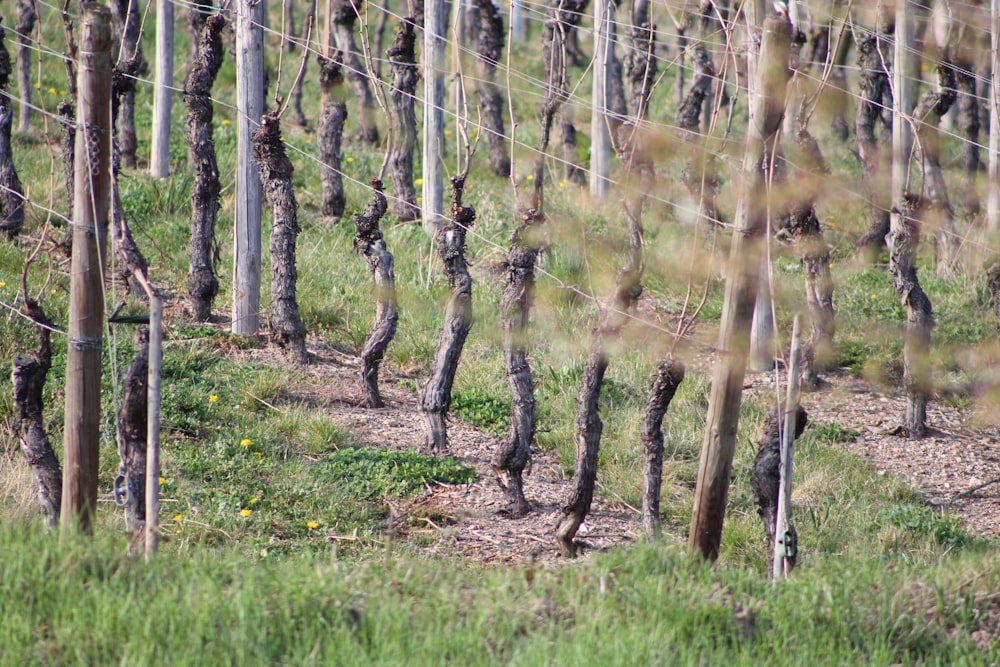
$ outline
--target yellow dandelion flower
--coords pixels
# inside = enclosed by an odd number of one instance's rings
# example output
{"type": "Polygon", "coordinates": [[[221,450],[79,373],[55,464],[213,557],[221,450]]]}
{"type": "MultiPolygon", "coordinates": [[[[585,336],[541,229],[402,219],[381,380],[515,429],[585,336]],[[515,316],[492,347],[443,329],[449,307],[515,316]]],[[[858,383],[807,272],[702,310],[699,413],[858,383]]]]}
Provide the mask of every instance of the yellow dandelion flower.
{"type": "Polygon", "coordinates": [[[161,476],[162,477],[158,477],[158,485],[163,485],[166,481],[166,479],[165,478],[161,476]]]}
{"type": "Polygon", "coordinates": [[[311,521],[307,522],[307,527],[309,530],[313,530],[319,527],[318,523],[314,521],[311,521]]]}
{"type": "Polygon", "coordinates": [[[0,288],[6,287],[6,283],[2,281],[0,281],[0,288]]]}
{"type": "Polygon", "coordinates": [[[262,452],[258,451],[254,451],[256,452],[253,452],[253,455],[257,457],[261,457],[263,456],[262,452]]]}
{"type": "Polygon", "coordinates": [[[242,509],[239,514],[243,517],[248,517],[252,514],[252,510],[248,509],[242,509]]]}
{"type": "Polygon", "coordinates": [[[559,187],[561,188],[565,188],[567,184],[567,183],[566,179],[564,179],[559,182],[559,187]]]}
{"type": "Polygon", "coordinates": [[[218,402],[219,398],[218,395],[211,394],[208,398],[208,399],[210,403],[214,403],[218,402]]]}
{"type": "Polygon", "coordinates": [[[526,178],[527,178],[528,181],[533,181],[534,177],[533,174],[528,174],[526,178]]]}
{"type": "Polygon", "coordinates": [[[255,504],[258,502],[258,498],[256,497],[252,497],[249,501],[250,504],[255,504]]]}
{"type": "Polygon", "coordinates": [[[872,295],[871,293],[871,299],[876,299],[877,297],[877,295],[873,293],[872,295]]]}
{"type": "Polygon", "coordinates": [[[54,87],[50,87],[48,91],[49,93],[53,95],[56,94],[56,90],[54,87]]]}
{"type": "Polygon", "coordinates": [[[422,198],[423,197],[420,196],[416,197],[416,202],[419,203],[417,204],[422,203],[422,198]]]}
{"type": "Polygon", "coordinates": [[[57,290],[53,288],[53,289],[50,290],[50,294],[54,295],[57,294],[57,290]]]}
{"type": "Polygon", "coordinates": [[[414,181],[414,185],[417,186],[418,186],[422,185],[424,181],[423,180],[422,178],[416,178],[414,181]]]}
{"type": "Polygon", "coordinates": [[[66,90],[60,90],[59,93],[61,95],[66,95],[66,90]]]}
{"type": "Polygon", "coordinates": [[[228,119],[224,119],[221,121],[221,125],[224,126],[229,126],[231,123],[232,122],[228,119]]]}
{"type": "Polygon", "coordinates": [[[247,447],[252,444],[252,440],[248,438],[244,438],[240,441],[240,445],[244,447],[247,447]]]}
{"type": "Polygon", "coordinates": [[[354,158],[352,157],[347,157],[346,160],[347,163],[352,163],[354,162],[354,158]]]}
{"type": "Polygon", "coordinates": [[[444,135],[447,136],[451,136],[453,131],[445,129],[447,130],[444,130],[444,135]]]}
{"type": "Polygon", "coordinates": [[[173,518],[174,523],[175,522],[181,522],[183,518],[182,514],[176,514],[173,518]]]}

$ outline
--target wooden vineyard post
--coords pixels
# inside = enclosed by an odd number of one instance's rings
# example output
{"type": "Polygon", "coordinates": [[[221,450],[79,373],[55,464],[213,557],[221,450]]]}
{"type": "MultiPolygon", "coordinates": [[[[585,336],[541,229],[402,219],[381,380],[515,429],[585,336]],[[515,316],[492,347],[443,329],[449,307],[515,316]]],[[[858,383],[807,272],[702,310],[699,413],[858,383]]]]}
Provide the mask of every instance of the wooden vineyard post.
{"type": "Polygon", "coordinates": [[[111,14],[106,7],[90,2],[81,5],[79,49],[77,54],[78,72],[77,115],[80,129],[76,132],[71,276],[65,397],[64,468],[61,521],[64,532],[76,528],[90,534],[96,509],[100,427],[101,359],[104,323],[103,265],[106,256],[111,178],[111,14]]]}
{"type": "Polygon", "coordinates": [[[156,5],[157,18],[156,31],[156,60],[153,119],[150,168],[151,175],[156,178],[165,178],[169,176],[169,154],[170,132],[173,90],[174,16],[173,0],[157,0],[156,5]]]}
{"type": "Polygon", "coordinates": [[[145,494],[145,558],[148,563],[158,548],[159,478],[160,412],[161,397],[160,386],[162,359],[162,302],[160,296],[153,294],[150,299],[149,360],[148,365],[147,394],[147,440],[145,494]]]}
{"type": "Polygon", "coordinates": [[[234,267],[232,333],[240,335],[251,335],[257,333],[260,324],[261,236],[261,188],[257,166],[253,160],[251,135],[264,111],[263,76],[264,72],[262,31],[263,3],[253,0],[237,0],[236,45],[237,95],[237,159],[234,238],[234,267]]]}
{"type": "Polygon", "coordinates": [[[746,369],[751,322],[756,294],[760,257],[767,230],[767,201],[761,193],[766,191],[766,175],[761,168],[764,156],[773,142],[782,117],[789,74],[787,67],[791,36],[790,24],[782,18],[770,17],[765,21],[753,95],[751,121],[748,127],[743,163],[743,178],[731,245],[718,347],[720,353],[713,379],[696,487],[689,542],[690,549],[709,559],[715,559],[720,544],[738,423],[743,381],[746,369]]]}
{"type": "Polygon", "coordinates": [[[795,534],[790,521],[791,493],[791,484],[794,454],[794,442],[796,435],[796,420],[798,409],[799,377],[801,350],[800,338],[801,326],[801,316],[797,315],[794,320],[788,370],[787,394],[785,404],[784,425],[781,438],[779,488],[772,568],[772,575],[774,580],[787,576],[795,559],[795,534]]]}
{"type": "Polygon", "coordinates": [[[609,116],[611,96],[611,71],[613,48],[611,37],[611,27],[614,20],[615,5],[609,0],[596,0],[595,5],[594,25],[595,25],[592,110],[591,128],[592,134],[589,186],[591,196],[602,198],[606,196],[610,185],[609,176],[612,147],[609,124],[609,116]]]}
{"type": "Polygon", "coordinates": [[[1000,229],[1000,0],[990,0],[991,69],[990,98],[988,102],[990,113],[988,156],[988,187],[986,225],[989,230],[994,231],[1000,229]]]}
{"type": "Polygon", "coordinates": [[[434,238],[442,220],[443,193],[442,178],[442,149],[444,125],[444,76],[443,71],[445,26],[447,15],[444,0],[428,0],[424,6],[424,35],[422,55],[424,90],[422,186],[422,214],[424,231],[434,238]]]}

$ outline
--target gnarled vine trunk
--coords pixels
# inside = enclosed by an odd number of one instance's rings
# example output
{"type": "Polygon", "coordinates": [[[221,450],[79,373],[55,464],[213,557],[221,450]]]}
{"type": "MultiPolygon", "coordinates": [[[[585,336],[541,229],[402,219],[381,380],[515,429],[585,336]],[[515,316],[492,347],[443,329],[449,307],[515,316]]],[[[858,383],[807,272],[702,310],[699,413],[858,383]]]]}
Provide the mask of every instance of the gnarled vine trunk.
{"type": "Polygon", "coordinates": [[[272,275],[269,318],[272,335],[276,335],[280,345],[287,350],[293,364],[307,364],[308,358],[305,342],[306,328],[301,318],[296,298],[297,272],[295,260],[296,240],[299,229],[297,222],[297,205],[292,184],[293,166],[286,153],[281,135],[280,118],[275,110],[264,114],[259,127],[252,134],[254,158],[257,162],[264,196],[271,208],[273,221],[270,239],[270,251],[272,275]]]}
{"type": "Polygon", "coordinates": [[[474,207],[462,205],[462,195],[465,184],[464,177],[452,177],[451,222],[438,230],[436,240],[438,250],[450,288],[450,294],[431,367],[431,373],[421,392],[420,405],[427,431],[427,448],[434,454],[445,455],[449,452],[446,427],[444,419],[450,406],[453,381],[465,342],[472,325],[472,281],[465,259],[465,242],[467,230],[475,222],[476,214],[474,207]]]}
{"type": "Polygon", "coordinates": [[[891,129],[892,98],[888,75],[883,64],[889,60],[880,50],[880,41],[876,35],[866,33],[855,37],[860,71],[860,95],[857,102],[855,129],[862,175],[862,190],[868,203],[868,231],[856,240],[856,248],[871,262],[885,246],[885,239],[889,231],[889,202],[886,194],[889,190],[887,152],[880,148],[875,126],[881,121],[884,128],[891,129]]]}
{"type": "Polygon", "coordinates": [[[346,77],[352,86],[358,107],[357,122],[358,137],[363,142],[370,145],[377,145],[379,141],[379,134],[375,119],[374,110],[375,106],[373,94],[365,67],[360,60],[354,38],[355,25],[360,4],[356,4],[357,0],[333,0],[332,5],[331,28],[337,47],[343,54],[343,64],[347,70],[346,77]]]}
{"type": "Polygon", "coordinates": [[[125,167],[132,168],[136,167],[135,95],[135,77],[148,73],[148,64],[142,54],[140,41],[141,31],[141,20],[140,3],[133,0],[116,0],[111,6],[116,36],[120,41],[116,66],[129,81],[122,83],[119,99],[117,138],[122,163],[125,167]]]}
{"type": "Polygon", "coordinates": [[[564,555],[571,557],[576,553],[575,536],[591,506],[596,480],[598,457],[603,427],[598,408],[602,383],[609,361],[607,350],[609,343],[618,337],[642,291],[641,279],[644,271],[645,259],[641,219],[644,202],[653,185],[654,173],[652,162],[640,147],[643,140],[632,124],[619,127],[619,144],[623,162],[629,175],[633,192],[626,200],[625,205],[629,251],[624,267],[620,270],[612,308],[602,309],[599,325],[593,332],[577,399],[576,432],[576,453],[572,489],[558,519],[555,532],[558,545],[564,555]]]}
{"type": "Polygon", "coordinates": [[[12,105],[12,99],[8,91],[10,76],[12,72],[12,63],[5,44],[6,31],[0,25],[0,231],[7,240],[15,239],[24,226],[24,205],[23,190],[13,160],[11,140],[11,134],[14,112],[12,105]]]}
{"type": "Polygon", "coordinates": [[[140,327],[136,332],[136,352],[124,375],[122,390],[122,401],[118,414],[118,441],[126,487],[126,522],[134,535],[140,535],[144,529],[146,518],[145,490],[147,454],[147,391],[149,364],[149,329],[140,327]]]}
{"type": "Polygon", "coordinates": [[[793,198],[789,213],[789,221],[786,228],[798,252],[804,278],[806,302],[811,332],[802,352],[802,386],[806,389],[816,389],[820,382],[819,371],[831,359],[835,329],[835,312],[833,300],[833,282],[830,267],[830,254],[814,206],[816,188],[814,180],[823,178],[829,173],[817,142],[804,126],[796,137],[796,164],[801,166],[796,170],[792,191],[802,195],[793,198]]]}
{"type": "MultiPolygon", "coordinates": [[[[764,424],[762,436],[758,444],[758,450],[750,471],[750,479],[754,503],[757,507],[769,545],[768,555],[773,554],[777,516],[778,500],[781,474],[780,457],[780,450],[784,429],[784,413],[772,407],[769,411],[764,424]]],[[[808,416],[805,410],[800,406],[796,408],[795,440],[801,435],[808,421],[808,416]]]]}
{"type": "Polygon", "coordinates": [[[324,215],[339,217],[343,215],[346,204],[341,171],[341,147],[344,124],[347,117],[347,109],[342,97],[343,76],[342,71],[342,54],[338,51],[325,56],[321,55],[317,57],[320,71],[321,100],[321,112],[316,133],[318,154],[321,165],[320,172],[322,193],[321,210],[324,215]]]}
{"type": "Polygon", "coordinates": [[[642,524],[646,540],[654,540],[661,535],[660,506],[664,444],[662,425],[663,419],[685,375],[685,366],[671,357],[667,357],[659,362],[651,386],[647,402],[642,414],[640,428],[640,438],[643,448],[642,524]]]}
{"type": "Polygon", "coordinates": [[[414,103],[419,75],[415,52],[415,31],[412,16],[402,20],[396,33],[393,45],[386,51],[393,73],[391,92],[390,122],[392,127],[391,142],[388,163],[394,190],[393,211],[402,223],[420,219],[420,208],[416,201],[413,164],[417,133],[414,103]]]}
{"type": "Polygon", "coordinates": [[[371,200],[362,213],[353,214],[355,228],[354,249],[365,258],[374,282],[376,293],[376,313],[373,327],[361,352],[363,365],[360,374],[361,385],[366,394],[368,407],[377,408],[385,407],[378,388],[379,367],[388,345],[395,336],[398,319],[393,256],[388,250],[379,224],[387,209],[387,202],[381,181],[373,180],[372,185],[374,192],[371,200]]]}
{"type": "Polygon", "coordinates": [[[215,232],[221,187],[213,134],[214,108],[210,93],[223,60],[222,32],[226,21],[221,13],[203,20],[198,18],[200,12],[192,12],[192,21],[201,25],[196,48],[185,86],[185,99],[188,109],[186,132],[189,150],[189,162],[195,175],[192,186],[187,288],[193,316],[197,321],[207,321],[211,315],[212,301],[219,291],[219,283],[215,271],[218,255],[215,232]]]}
{"type": "Polygon", "coordinates": [[[914,196],[907,196],[893,211],[893,215],[899,218],[888,238],[890,253],[890,270],[894,286],[906,313],[906,327],[903,353],[904,373],[904,382],[907,392],[907,408],[903,427],[907,438],[920,439],[926,435],[926,407],[932,387],[932,380],[929,354],[931,333],[934,323],[931,303],[918,280],[915,260],[917,247],[919,243],[922,201],[914,196]]]}
{"type": "Polygon", "coordinates": [[[477,0],[479,21],[475,44],[477,57],[478,79],[476,86],[483,126],[489,147],[489,160],[491,169],[496,176],[508,177],[510,173],[510,157],[506,143],[503,116],[504,98],[495,82],[496,68],[501,56],[504,40],[503,20],[498,6],[491,0],[477,0]]]}
{"type": "Polygon", "coordinates": [[[929,223],[935,231],[937,250],[937,270],[940,275],[949,273],[956,262],[960,244],[960,240],[955,227],[954,217],[941,165],[939,125],[942,117],[948,112],[957,97],[955,72],[945,52],[944,59],[937,64],[938,83],[937,90],[926,90],[913,112],[916,130],[915,155],[923,173],[927,202],[922,208],[924,222],[929,223]]]}
{"type": "Polygon", "coordinates": [[[20,96],[18,132],[27,132],[30,124],[32,91],[31,78],[31,41],[37,19],[34,0],[17,0],[17,9],[15,29],[17,34],[16,40],[18,45],[17,51],[19,92],[20,96]]]}
{"type": "Polygon", "coordinates": [[[27,298],[22,308],[31,320],[35,323],[39,341],[38,347],[32,355],[20,354],[14,357],[12,379],[15,412],[13,425],[22,449],[36,480],[41,508],[48,530],[54,530],[59,521],[62,493],[62,474],[59,462],[44,428],[43,409],[44,387],[47,373],[51,367],[52,351],[50,336],[51,324],[38,302],[27,298]]]}
{"type": "Polygon", "coordinates": [[[529,209],[521,214],[521,223],[512,234],[506,257],[506,279],[501,295],[501,321],[505,366],[512,397],[508,429],[492,461],[507,501],[507,512],[512,516],[522,516],[531,510],[523,491],[523,472],[530,459],[531,446],[535,433],[535,400],[532,370],[527,357],[527,337],[535,286],[535,265],[542,241],[539,227],[544,223],[544,216],[535,209],[529,209]]]}

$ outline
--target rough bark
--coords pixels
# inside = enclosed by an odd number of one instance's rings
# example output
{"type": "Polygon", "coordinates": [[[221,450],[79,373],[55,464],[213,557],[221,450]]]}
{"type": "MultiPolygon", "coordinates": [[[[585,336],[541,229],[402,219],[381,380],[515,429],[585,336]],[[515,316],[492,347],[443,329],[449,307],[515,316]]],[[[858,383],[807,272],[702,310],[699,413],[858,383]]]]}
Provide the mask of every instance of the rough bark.
{"type": "Polygon", "coordinates": [[[13,362],[12,382],[14,394],[14,428],[25,456],[31,468],[37,484],[41,509],[48,529],[53,531],[58,523],[62,496],[62,474],[58,460],[44,428],[43,409],[44,387],[47,373],[51,367],[52,350],[50,340],[50,322],[39,304],[31,299],[27,299],[23,307],[24,312],[35,322],[39,340],[38,349],[31,355],[16,355],[13,362]]]}
{"type": "Polygon", "coordinates": [[[908,195],[892,212],[899,218],[888,238],[890,253],[890,271],[896,291],[905,310],[907,319],[903,354],[904,372],[904,383],[907,393],[907,408],[903,428],[907,438],[920,439],[926,435],[926,407],[932,386],[929,352],[931,333],[934,323],[931,303],[919,283],[915,261],[920,232],[920,217],[923,201],[908,195]]]}
{"type": "Polygon", "coordinates": [[[510,173],[510,157],[505,137],[503,110],[505,99],[495,81],[496,68],[500,58],[504,42],[503,20],[498,6],[491,0],[477,0],[479,21],[475,42],[477,57],[478,80],[476,87],[483,127],[488,141],[490,167],[494,174],[501,177],[508,177],[510,173]]]}
{"type": "Polygon", "coordinates": [[[956,86],[958,94],[958,128],[964,140],[962,144],[962,167],[964,179],[962,190],[963,211],[967,221],[975,218],[981,212],[980,199],[976,187],[976,181],[981,167],[979,141],[980,134],[979,101],[976,95],[975,65],[971,61],[958,60],[956,64],[956,86]]]}
{"type": "Polygon", "coordinates": [[[702,108],[711,91],[716,73],[709,54],[700,42],[691,42],[687,48],[687,54],[694,71],[694,77],[686,95],[678,106],[675,116],[675,122],[683,141],[691,146],[682,179],[688,191],[697,203],[697,226],[701,231],[710,247],[715,247],[716,233],[723,223],[715,200],[719,190],[719,182],[714,157],[705,149],[701,129],[702,108]]]}
{"type": "Polygon", "coordinates": [[[835,329],[835,312],[829,247],[826,243],[814,207],[817,183],[830,173],[815,138],[805,128],[801,128],[796,138],[796,164],[801,166],[796,171],[792,190],[794,198],[790,208],[787,231],[798,252],[804,278],[806,303],[809,317],[810,335],[802,350],[802,387],[808,390],[816,389],[820,383],[819,371],[826,366],[832,355],[835,329]]]}
{"type": "Polygon", "coordinates": [[[655,47],[656,25],[650,22],[649,11],[649,0],[634,0],[632,12],[632,26],[630,31],[631,45],[625,59],[625,68],[629,82],[629,111],[632,117],[639,120],[647,118],[650,93],[657,74],[657,64],[655,47]]]}
{"type": "Polygon", "coordinates": [[[612,341],[617,339],[642,291],[641,281],[645,262],[641,217],[644,202],[653,185],[653,163],[641,148],[642,138],[632,125],[623,125],[619,131],[619,142],[622,159],[634,189],[625,202],[629,251],[625,263],[618,276],[613,308],[603,310],[598,327],[594,330],[577,399],[576,434],[576,452],[572,490],[563,508],[555,530],[557,543],[562,553],[570,558],[576,555],[575,535],[591,507],[596,479],[598,457],[603,427],[598,408],[602,382],[609,362],[607,348],[612,341]]]}
{"type": "Polygon", "coordinates": [[[667,357],[659,362],[652,382],[646,405],[642,414],[640,428],[640,437],[643,447],[642,525],[647,541],[656,539],[661,535],[660,506],[664,444],[662,425],[663,419],[685,374],[685,366],[671,357],[667,357]]]}
{"type": "MultiPolygon", "coordinates": [[[[197,22],[203,26],[197,37],[196,48],[185,86],[185,99],[188,109],[186,132],[190,165],[194,175],[191,198],[190,233],[188,247],[188,266],[187,290],[193,316],[198,321],[207,321],[211,315],[212,301],[219,291],[219,282],[215,272],[218,254],[215,232],[221,187],[213,134],[214,105],[211,96],[211,91],[224,58],[222,32],[226,23],[222,13],[197,22]]],[[[191,12],[195,17],[201,12],[191,12]]]]}
{"type": "Polygon", "coordinates": [[[446,426],[444,419],[450,406],[452,386],[464,344],[472,325],[472,279],[468,271],[464,253],[466,233],[475,220],[476,214],[474,207],[462,205],[462,195],[465,184],[462,177],[452,177],[451,223],[440,228],[436,238],[438,250],[450,288],[450,296],[447,303],[429,378],[422,389],[420,405],[427,431],[427,449],[438,456],[449,454],[446,426]]]}
{"type": "Polygon", "coordinates": [[[118,96],[118,127],[117,138],[122,163],[125,167],[132,168],[136,166],[135,93],[135,77],[148,73],[148,64],[142,54],[140,41],[141,31],[141,19],[140,4],[134,0],[117,0],[111,3],[111,7],[116,37],[120,44],[115,67],[129,80],[121,84],[121,91],[118,96]]]}
{"type": "Polygon", "coordinates": [[[531,446],[535,433],[535,400],[532,370],[527,357],[527,336],[535,288],[535,265],[542,242],[540,227],[545,221],[544,216],[535,209],[529,209],[521,214],[521,223],[511,236],[506,258],[506,276],[501,298],[501,321],[506,372],[512,396],[508,429],[492,461],[493,467],[504,490],[507,503],[506,512],[512,516],[523,516],[531,510],[523,491],[523,472],[530,459],[531,446]]]}
{"type": "Polygon", "coordinates": [[[18,132],[27,132],[30,124],[32,89],[31,80],[31,41],[37,19],[34,0],[18,0],[15,29],[17,34],[16,40],[18,45],[17,53],[19,92],[21,98],[19,113],[18,132]]]}
{"type": "Polygon", "coordinates": [[[351,83],[358,106],[357,123],[358,138],[364,143],[374,146],[379,143],[379,134],[375,119],[375,104],[373,94],[365,68],[360,59],[354,37],[355,24],[358,17],[357,8],[350,0],[333,0],[332,6],[331,27],[338,48],[343,54],[343,64],[346,70],[347,80],[351,83]]]}
{"type": "MultiPolygon", "coordinates": [[[[768,554],[773,553],[777,515],[777,511],[781,470],[780,463],[780,450],[784,429],[784,414],[772,407],[769,411],[764,424],[763,433],[758,445],[758,450],[750,471],[750,481],[753,494],[753,500],[758,509],[769,544],[768,554]]],[[[796,410],[795,440],[801,435],[808,421],[808,415],[802,407],[798,406],[796,410]]]]}
{"type": "Polygon", "coordinates": [[[281,137],[280,120],[276,109],[262,116],[260,125],[252,134],[254,158],[257,162],[264,196],[272,211],[272,229],[270,237],[271,276],[271,304],[269,317],[272,334],[277,336],[278,344],[287,349],[291,363],[302,365],[309,362],[305,342],[306,329],[300,315],[296,297],[297,272],[295,260],[296,240],[299,229],[297,222],[297,205],[292,184],[293,166],[287,155],[281,137]]]}
{"type": "Polygon", "coordinates": [[[321,210],[324,215],[339,217],[343,215],[346,204],[341,171],[341,147],[344,124],[347,117],[347,109],[342,97],[343,74],[342,69],[342,54],[338,51],[327,56],[317,56],[320,72],[321,100],[321,113],[317,128],[317,141],[318,155],[321,165],[320,173],[322,192],[321,210]]]}
{"type": "Polygon", "coordinates": [[[379,367],[388,345],[394,337],[398,321],[393,255],[388,251],[379,224],[388,207],[381,180],[372,180],[373,197],[362,213],[353,214],[355,228],[354,249],[363,256],[368,265],[376,289],[376,310],[374,324],[361,353],[363,365],[359,375],[369,408],[385,407],[378,388],[379,367]]]}
{"type": "Polygon", "coordinates": [[[141,534],[145,527],[146,513],[145,493],[147,438],[147,388],[149,364],[149,329],[140,327],[136,332],[136,353],[125,372],[122,387],[122,401],[118,414],[118,436],[119,452],[121,456],[126,494],[126,523],[135,535],[141,534]]]}
{"type": "Polygon", "coordinates": [[[11,60],[5,45],[6,30],[0,24],[0,231],[7,240],[14,240],[24,226],[24,205],[23,190],[13,160],[11,141],[11,134],[14,112],[8,89],[12,66],[11,60]]]}
{"type": "Polygon", "coordinates": [[[393,211],[401,222],[409,222],[420,219],[421,212],[416,200],[416,191],[414,183],[414,152],[417,141],[417,131],[414,104],[419,75],[415,52],[415,32],[412,16],[402,20],[396,32],[393,45],[386,51],[393,73],[391,92],[390,122],[392,129],[391,142],[388,163],[394,191],[393,211]]]}
{"type": "Polygon", "coordinates": [[[862,175],[862,190],[868,202],[868,230],[856,242],[856,247],[870,263],[885,246],[885,238],[889,231],[888,201],[886,195],[889,190],[888,184],[887,151],[880,149],[876,126],[880,119],[884,127],[891,128],[891,115],[892,103],[889,79],[883,63],[888,61],[879,50],[879,42],[874,35],[866,33],[856,36],[860,74],[860,95],[857,102],[855,129],[862,175]]]}

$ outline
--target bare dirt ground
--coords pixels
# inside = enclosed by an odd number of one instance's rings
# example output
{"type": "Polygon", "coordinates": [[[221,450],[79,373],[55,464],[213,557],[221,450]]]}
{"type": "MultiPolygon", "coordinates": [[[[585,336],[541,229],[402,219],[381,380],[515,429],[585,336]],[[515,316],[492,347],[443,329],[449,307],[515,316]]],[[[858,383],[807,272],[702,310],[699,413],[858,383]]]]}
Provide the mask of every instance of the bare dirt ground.
{"type": "MultiPolygon", "coordinates": [[[[477,479],[470,485],[430,487],[422,497],[392,506],[391,535],[430,555],[459,556],[484,564],[558,560],[559,556],[552,534],[561,503],[568,493],[571,474],[550,454],[537,455],[525,480],[525,492],[535,511],[525,518],[513,519],[504,516],[505,499],[489,464],[497,440],[468,425],[450,419],[449,436],[452,452],[461,462],[475,468],[477,479]]],[[[1000,476],[999,429],[972,428],[965,413],[937,402],[930,405],[928,417],[931,436],[921,441],[909,441],[895,433],[905,411],[905,398],[901,392],[883,393],[847,373],[833,373],[822,391],[802,396],[813,425],[836,423],[861,434],[845,447],[870,460],[880,473],[899,476],[914,487],[933,505],[945,505],[959,493],[1000,476]]],[[[419,450],[425,440],[417,393],[393,385],[391,376],[381,383],[387,408],[372,410],[365,407],[357,379],[359,360],[314,340],[309,345],[315,362],[307,369],[311,380],[289,387],[289,393],[327,411],[337,424],[353,433],[363,445],[419,450]]],[[[598,497],[578,537],[583,555],[636,541],[641,533],[637,509],[598,497]]],[[[1000,484],[993,484],[954,501],[949,510],[964,519],[972,531],[989,539],[1000,535],[1000,484]]],[[[748,394],[774,395],[774,373],[747,376],[748,394]]],[[[259,360],[274,353],[260,350],[247,353],[259,360]]]]}

